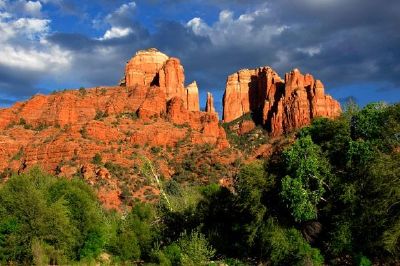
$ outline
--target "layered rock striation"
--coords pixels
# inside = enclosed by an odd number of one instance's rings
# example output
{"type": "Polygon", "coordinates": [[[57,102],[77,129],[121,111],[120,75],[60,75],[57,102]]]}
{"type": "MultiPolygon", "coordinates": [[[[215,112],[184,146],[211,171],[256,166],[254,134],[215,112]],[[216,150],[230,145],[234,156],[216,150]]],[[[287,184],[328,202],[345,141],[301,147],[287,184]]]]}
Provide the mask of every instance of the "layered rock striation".
{"type": "Polygon", "coordinates": [[[230,122],[248,113],[252,113],[252,117],[255,122],[264,126],[272,135],[277,136],[309,124],[313,118],[320,117],[334,118],[340,115],[341,109],[339,103],[330,96],[325,94],[323,83],[309,74],[302,75],[298,69],[295,69],[285,75],[284,81],[272,68],[267,66],[250,70],[246,69],[238,71],[227,78],[226,87],[223,100],[223,118],[224,122],[230,122]]]}
{"type": "Polygon", "coordinates": [[[125,162],[124,151],[132,152],[132,146],[161,146],[174,147],[185,140],[195,144],[211,144],[222,150],[229,146],[224,130],[219,124],[217,113],[200,112],[198,84],[194,82],[184,87],[184,71],[179,59],[172,58],[154,49],[144,51],[140,51],[127,63],[124,86],[108,87],[61,91],[48,95],[36,95],[27,101],[18,103],[8,109],[0,109],[0,155],[4,158],[0,162],[0,172],[7,167],[16,170],[39,164],[52,171],[63,162],[72,162],[79,164],[89,163],[96,153],[105,154],[118,148],[120,155],[113,154],[111,158],[125,162]]]}

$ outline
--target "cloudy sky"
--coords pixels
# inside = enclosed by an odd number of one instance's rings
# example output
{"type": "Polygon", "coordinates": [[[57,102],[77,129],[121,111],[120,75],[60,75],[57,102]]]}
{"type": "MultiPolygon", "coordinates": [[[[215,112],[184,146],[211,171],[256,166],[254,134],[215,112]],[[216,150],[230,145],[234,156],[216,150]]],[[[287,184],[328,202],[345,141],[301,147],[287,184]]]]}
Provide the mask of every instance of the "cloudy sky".
{"type": "Polygon", "coordinates": [[[8,106],[16,101],[26,99],[36,93],[48,93],[55,90],[85,86],[114,85],[123,75],[124,65],[137,50],[155,47],[171,56],[179,57],[184,65],[187,83],[197,79],[201,91],[202,105],[207,91],[213,91],[219,108],[227,75],[240,69],[268,65],[274,68],[282,76],[293,68],[298,68],[303,72],[309,72],[323,81],[328,92],[341,101],[352,96],[362,105],[372,101],[382,101],[393,102],[400,101],[400,0],[270,0],[266,1],[252,0],[142,0],[131,1],[115,0],[0,0],[0,106],[8,106]]]}

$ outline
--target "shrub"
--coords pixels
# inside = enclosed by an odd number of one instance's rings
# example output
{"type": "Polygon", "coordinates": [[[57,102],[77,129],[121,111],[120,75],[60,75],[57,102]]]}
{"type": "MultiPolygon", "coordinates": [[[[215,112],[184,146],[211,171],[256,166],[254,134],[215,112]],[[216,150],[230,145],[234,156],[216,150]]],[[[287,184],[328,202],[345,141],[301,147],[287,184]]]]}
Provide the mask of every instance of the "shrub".
{"type": "Polygon", "coordinates": [[[102,158],[100,154],[98,153],[96,153],[92,160],[92,163],[96,165],[101,165],[102,163],[102,158]]]}
{"type": "Polygon", "coordinates": [[[150,147],[152,148],[150,149],[152,153],[156,155],[157,154],[161,152],[162,148],[160,147],[152,146],[154,147],[150,147]]]}
{"type": "Polygon", "coordinates": [[[78,91],[80,96],[82,97],[86,96],[87,92],[87,90],[83,87],[81,87],[81,89],[80,87],[78,91]]]}
{"type": "Polygon", "coordinates": [[[208,263],[215,254],[215,250],[211,247],[204,235],[196,231],[194,231],[189,234],[182,234],[180,238],[178,239],[177,244],[180,250],[181,256],[181,265],[207,265],[208,263]]]}
{"type": "Polygon", "coordinates": [[[127,174],[128,173],[128,169],[117,164],[110,162],[106,162],[104,165],[104,166],[111,174],[119,179],[123,179],[127,174]]]}
{"type": "Polygon", "coordinates": [[[97,258],[105,243],[104,217],[95,195],[89,186],[79,181],[58,180],[37,168],[33,168],[27,173],[18,176],[14,175],[0,190],[0,260],[10,263],[31,264],[35,262],[41,264],[61,264],[66,262],[88,258],[97,258]]]}
{"type": "Polygon", "coordinates": [[[267,253],[273,265],[323,265],[324,260],[318,249],[313,248],[306,242],[301,234],[297,229],[293,228],[286,229],[277,224],[276,219],[270,218],[263,227],[261,235],[263,243],[263,247],[267,253]]]}
{"type": "Polygon", "coordinates": [[[24,155],[24,151],[21,149],[15,154],[14,155],[11,159],[11,161],[17,161],[21,159],[24,155]]]}
{"type": "Polygon", "coordinates": [[[94,118],[96,120],[101,120],[105,118],[106,117],[108,117],[108,114],[107,113],[100,110],[98,110],[97,109],[96,114],[94,118]]]}

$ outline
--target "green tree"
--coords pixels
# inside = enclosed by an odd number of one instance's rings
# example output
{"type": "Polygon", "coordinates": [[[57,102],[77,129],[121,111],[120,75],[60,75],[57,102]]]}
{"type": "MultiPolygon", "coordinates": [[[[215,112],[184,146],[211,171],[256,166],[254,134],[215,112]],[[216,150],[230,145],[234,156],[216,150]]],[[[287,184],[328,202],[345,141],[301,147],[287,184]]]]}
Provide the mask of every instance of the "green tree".
{"type": "Polygon", "coordinates": [[[177,244],[180,249],[181,253],[181,264],[187,266],[203,265],[207,265],[211,259],[215,254],[215,250],[211,247],[204,235],[196,231],[194,231],[189,234],[184,234],[178,239],[177,244]]]}
{"type": "Polygon", "coordinates": [[[105,224],[102,210],[91,188],[81,181],[75,180],[71,181],[58,179],[45,173],[38,168],[34,168],[28,173],[12,177],[0,190],[0,261],[15,262],[30,264],[35,260],[42,261],[47,258],[47,263],[59,263],[71,260],[89,259],[96,258],[103,248],[106,239],[105,224]]]}
{"type": "Polygon", "coordinates": [[[11,262],[13,261],[30,264],[33,260],[32,247],[35,240],[40,241],[58,251],[62,256],[73,257],[73,252],[72,248],[77,242],[74,235],[77,231],[69,217],[69,210],[65,203],[65,199],[60,199],[53,201],[48,201],[47,192],[47,188],[54,183],[51,177],[45,174],[38,169],[33,169],[29,173],[18,176],[13,176],[0,190],[0,260],[11,262]]]}
{"type": "Polygon", "coordinates": [[[237,207],[242,212],[243,216],[247,218],[244,222],[243,227],[246,241],[250,246],[253,245],[258,233],[258,229],[262,224],[263,220],[266,215],[268,210],[263,201],[264,193],[269,189],[263,163],[260,161],[255,161],[246,165],[241,168],[235,183],[235,188],[238,195],[237,207]]]}
{"type": "Polygon", "coordinates": [[[149,257],[152,251],[153,246],[153,242],[158,235],[158,230],[152,223],[155,219],[155,212],[152,206],[148,204],[140,203],[138,202],[126,216],[120,217],[115,217],[116,221],[115,232],[108,245],[108,250],[117,256],[121,261],[131,261],[149,257]]]}
{"type": "Polygon", "coordinates": [[[300,231],[294,228],[284,228],[279,225],[276,219],[272,218],[269,218],[264,225],[261,231],[261,237],[263,241],[262,246],[263,250],[267,253],[269,259],[273,265],[323,265],[324,259],[319,250],[310,246],[304,239],[300,231]]]}
{"type": "Polygon", "coordinates": [[[330,174],[329,164],[321,152],[319,146],[313,143],[311,136],[307,135],[300,138],[295,142],[293,146],[283,152],[283,156],[286,167],[287,175],[282,179],[281,184],[282,189],[281,194],[282,199],[286,203],[289,210],[295,220],[299,222],[317,218],[318,211],[317,206],[323,199],[322,197],[325,191],[324,184],[324,180],[328,178],[330,174]]]}

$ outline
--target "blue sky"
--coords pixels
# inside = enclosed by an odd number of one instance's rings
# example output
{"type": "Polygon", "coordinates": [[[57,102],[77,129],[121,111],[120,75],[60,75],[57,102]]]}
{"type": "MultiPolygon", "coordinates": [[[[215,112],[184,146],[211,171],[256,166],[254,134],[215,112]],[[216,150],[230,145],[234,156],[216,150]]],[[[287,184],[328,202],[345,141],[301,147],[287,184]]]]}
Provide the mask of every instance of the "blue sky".
{"type": "Polygon", "coordinates": [[[218,110],[221,110],[221,102],[226,76],[240,69],[269,65],[282,76],[295,67],[322,80],[328,92],[341,101],[353,96],[361,105],[374,101],[398,102],[400,98],[400,35],[398,29],[400,22],[400,0],[387,0],[383,3],[375,0],[290,0],[270,1],[224,0],[139,0],[134,1],[114,0],[81,1],[75,0],[0,0],[0,106],[8,106],[17,101],[26,99],[37,93],[48,93],[54,90],[87,86],[115,85],[122,76],[125,63],[139,49],[155,47],[171,56],[179,57],[185,67],[186,83],[196,80],[200,88],[202,107],[207,90],[213,92],[218,110]]]}

